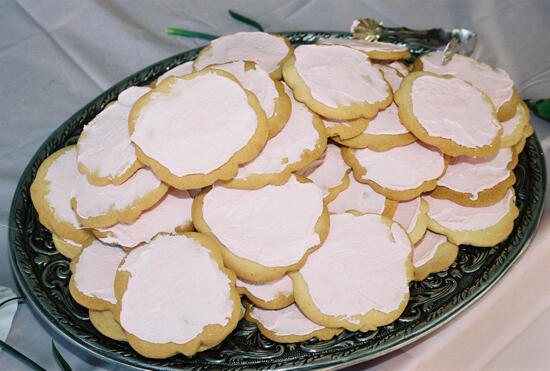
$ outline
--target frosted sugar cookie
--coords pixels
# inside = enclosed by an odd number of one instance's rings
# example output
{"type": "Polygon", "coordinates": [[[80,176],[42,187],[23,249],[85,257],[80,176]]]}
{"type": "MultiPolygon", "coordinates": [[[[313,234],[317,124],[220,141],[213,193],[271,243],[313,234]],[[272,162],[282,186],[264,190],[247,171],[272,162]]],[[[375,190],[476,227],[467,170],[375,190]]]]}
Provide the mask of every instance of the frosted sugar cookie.
{"type": "Polygon", "coordinates": [[[69,239],[65,239],[59,236],[54,232],[52,232],[52,240],[57,251],[67,258],[72,259],[79,255],[83,248],[88,245],[93,241],[93,236],[94,235],[90,234],[90,239],[83,243],[79,243],[72,241],[69,239]]]}
{"type": "Polygon", "coordinates": [[[361,52],[344,46],[334,45],[301,45],[295,49],[294,56],[287,61],[282,68],[285,80],[292,89],[296,99],[304,103],[315,112],[330,119],[343,120],[355,119],[361,117],[373,117],[379,109],[385,108],[391,103],[392,95],[391,89],[378,69],[371,64],[367,56],[361,52]]]}
{"type": "Polygon", "coordinates": [[[242,295],[246,295],[250,301],[260,308],[269,309],[279,309],[287,306],[294,302],[293,289],[293,285],[292,281],[288,275],[284,275],[284,276],[273,281],[265,282],[254,282],[243,280],[237,278],[236,285],[238,292],[242,295]]]}
{"type": "Polygon", "coordinates": [[[292,92],[285,91],[283,84],[270,78],[267,72],[258,67],[254,62],[244,61],[235,61],[222,64],[209,66],[212,68],[225,71],[233,75],[242,84],[244,88],[250,90],[258,99],[261,107],[265,112],[269,129],[269,138],[273,137],[282,130],[289,118],[291,111],[291,102],[287,94],[292,94],[292,92]]]}
{"type": "Polygon", "coordinates": [[[209,185],[220,179],[230,179],[236,174],[239,164],[247,162],[256,157],[265,144],[268,132],[265,114],[254,95],[248,91],[231,75],[224,71],[208,69],[180,77],[169,77],[137,101],[130,114],[129,125],[131,139],[136,145],[136,152],[139,160],[151,166],[154,172],[165,182],[179,189],[193,189],[209,185]]]}
{"type": "Polygon", "coordinates": [[[339,214],[350,210],[354,210],[363,213],[369,213],[380,214],[386,216],[390,216],[393,214],[398,203],[395,201],[387,199],[384,195],[378,193],[367,184],[358,182],[352,175],[349,180],[349,186],[338,194],[333,200],[327,203],[328,212],[339,214]]]}
{"type": "Polygon", "coordinates": [[[460,205],[450,200],[442,199],[438,199],[428,196],[422,196],[428,203],[428,218],[429,216],[428,228],[434,232],[446,235],[450,242],[458,245],[463,244],[469,244],[475,246],[488,247],[493,246],[505,240],[512,231],[514,221],[519,214],[519,209],[514,205],[515,196],[513,188],[510,188],[506,194],[502,199],[491,205],[482,207],[472,207],[460,205]]]}
{"type": "Polygon", "coordinates": [[[338,137],[343,139],[347,139],[352,138],[358,135],[365,130],[367,126],[369,121],[364,118],[360,118],[352,120],[334,120],[326,118],[321,118],[324,124],[327,131],[329,137],[338,137]]]}
{"type": "Polygon", "coordinates": [[[385,217],[374,214],[331,214],[329,236],[322,246],[311,254],[300,271],[289,273],[294,283],[294,294],[296,303],[308,318],[321,325],[329,327],[342,327],[351,331],[368,331],[396,320],[408,304],[409,292],[409,283],[413,278],[412,253],[412,246],[406,231],[398,224],[385,217]]]}
{"type": "Polygon", "coordinates": [[[299,269],[304,263],[308,254],[320,246],[328,233],[328,213],[324,205],[321,190],[309,180],[292,175],[286,184],[280,185],[269,185],[256,190],[231,189],[216,185],[204,190],[195,198],[192,209],[193,222],[197,230],[215,237],[221,243],[224,263],[242,279],[257,282],[271,281],[283,276],[287,272],[299,269]]]}
{"type": "Polygon", "coordinates": [[[159,201],[168,190],[168,186],[157,178],[150,168],[141,168],[125,182],[119,185],[110,184],[103,186],[89,184],[85,175],[80,174],[77,178],[71,200],[71,205],[80,223],[91,228],[103,228],[111,226],[119,222],[129,223],[137,219],[141,212],[149,208],[159,201]]]}
{"type": "Polygon", "coordinates": [[[420,281],[426,278],[431,273],[442,271],[450,266],[456,259],[458,252],[458,246],[449,242],[448,241],[446,236],[434,233],[430,231],[427,231],[422,238],[415,246],[413,252],[414,279],[420,281]]]}
{"type": "Polygon", "coordinates": [[[89,309],[89,317],[91,322],[96,329],[103,335],[112,339],[120,341],[125,341],[127,340],[125,332],[122,328],[114,318],[113,314],[110,310],[100,311],[93,310],[89,309]]]}
{"type": "Polygon", "coordinates": [[[171,188],[158,203],[141,213],[137,219],[130,223],[118,223],[112,226],[105,228],[99,228],[92,230],[96,237],[105,243],[119,245],[125,248],[133,248],[142,243],[148,242],[159,233],[172,234],[181,233],[193,230],[191,214],[191,207],[193,202],[193,198],[188,191],[171,188]]]}
{"type": "Polygon", "coordinates": [[[392,43],[373,41],[369,41],[362,39],[347,39],[331,37],[326,39],[320,39],[317,43],[321,45],[337,45],[346,46],[362,52],[369,56],[370,58],[380,60],[390,60],[407,59],[411,57],[411,55],[406,45],[400,45],[392,43]]]}
{"type": "Polygon", "coordinates": [[[327,133],[319,116],[310,111],[305,105],[295,100],[289,88],[284,85],[292,103],[292,112],[286,124],[280,133],[268,140],[265,146],[256,158],[251,161],[240,166],[236,175],[232,180],[219,182],[225,187],[236,188],[257,189],[269,184],[279,185],[285,183],[294,171],[304,168],[320,156],[325,150],[327,143],[327,133]]]}
{"type": "Polygon", "coordinates": [[[449,156],[488,156],[496,152],[500,145],[500,137],[502,128],[496,117],[494,106],[486,94],[465,81],[448,75],[444,76],[437,75],[430,72],[413,72],[404,78],[399,89],[395,94],[395,101],[399,107],[399,114],[401,121],[416,137],[425,142],[436,146],[449,156]]]}
{"type": "Polygon", "coordinates": [[[409,69],[409,65],[401,61],[380,61],[374,60],[376,61],[373,61],[377,67],[379,67],[383,66],[392,68],[398,71],[403,77],[408,75],[410,73],[409,69]]]}
{"type": "Polygon", "coordinates": [[[525,128],[529,125],[530,115],[529,109],[523,101],[522,101],[517,105],[516,114],[509,120],[501,122],[503,129],[501,136],[501,147],[511,147],[519,142],[523,136],[525,128]]]}
{"type": "Polygon", "coordinates": [[[61,149],[57,151],[44,160],[38,169],[36,176],[30,188],[30,193],[33,204],[39,216],[40,223],[59,237],[70,240],[76,243],[84,243],[88,241],[93,237],[90,232],[81,225],[71,207],[71,195],[75,186],[79,173],[76,160],[76,146],[72,145],[61,149]]]}
{"type": "Polygon", "coordinates": [[[430,196],[437,198],[446,198],[465,206],[489,206],[504,197],[510,187],[514,184],[516,179],[512,170],[516,165],[518,160],[518,156],[512,148],[501,148],[497,153],[491,156],[478,158],[465,156],[454,157],[450,159],[446,172],[437,182],[437,187],[431,192],[430,196]]]}
{"type": "Polygon", "coordinates": [[[399,201],[409,200],[435,188],[437,179],[443,175],[447,166],[447,158],[436,148],[417,141],[404,146],[394,147],[386,151],[375,151],[368,148],[360,149],[342,148],[342,155],[347,164],[352,167],[355,178],[361,182],[368,183],[377,192],[382,194],[391,199],[399,201]]]}
{"type": "Polygon", "coordinates": [[[398,107],[393,103],[383,110],[379,111],[377,115],[369,121],[367,126],[363,132],[352,138],[347,139],[339,138],[334,138],[335,141],[348,147],[355,148],[370,148],[377,151],[385,151],[398,146],[403,146],[414,142],[418,139],[401,123],[398,112],[398,107]]]}
{"type": "Polygon", "coordinates": [[[116,303],[114,287],[115,274],[120,263],[127,253],[120,248],[104,244],[96,240],[88,246],[82,249],[82,252],[70,264],[72,275],[69,284],[70,293],[75,300],[80,304],[90,309],[101,311],[112,309],[116,303]]]}
{"type": "Polygon", "coordinates": [[[382,73],[385,80],[388,82],[394,93],[399,89],[401,82],[405,75],[401,74],[398,70],[389,66],[385,64],[374,64],[382,73]]]}
{"type": "Polygon", "coordinates": [[[153,85],[156,86],[158,85],[167,78],[171,76],[180,76],[187,75],[194,72],[193,67],[193,61],[189,61],[184,63],[183,63],[169,70],[163,74],[157,79],[153,85]]]}
{"type": "Polygon", "coordinates": [[[235,274],[224,267],[217,243],[212,238],[200,233],[188,232],[183,235],[160,235],[151,241],[131,251],[121,264],[115,278],[115,288],[117,303],[113,314],[125,332],[129,343],[138,353],[151,358],[166,358],[179,352],[188,356],[219,344],[236,326],[241,316],[241,302],[235,286],[235,274]]]}
{"type": "Polygon", "coordinates": [[[342,157],[340,148],[336,145],[329,143],[326,148],[325,152],[315,161],[306,168],[296,172],[300,175],[306,177],[315,183],[321,190],[325,203],[332,201],[340,192],[348,187],[350,180],[348,176],[350,169],[342,157]]]}
{"type": "Polygon", "coordinates": [[[499,68],[493,67],[467,56],[456,54],[453,57],[447,64],[443,65],[443,51],[435,51],[420,56],[415,62],[413,69],[416,71],[421,70],[436,73],[441,75],[445,74],[449,74],[461,79],[470,83],[488,95],[495,107],[500,121],[505,121],[513,117],[515,113],[517,103],[521,100],[514,91],[513,86],[513,82],[507,72],[499,68]]]}
{"type": "Polygon", "coordinates": [[[95,185],[121,184],[144,165],[137,160],[134,144],[130,140],[128,129],[128,116],[133,105],[141,96],[151,90],[149,87],[141,87],[133,86],[122,92],[117,101],[111,103],[84,127],[77,143],[77,159],[79,171],[86,175],[89,182],[95,185]]]}
{"type": "Polygon", "coordinates": [[[321,340],[327,340],[342,332],[343,328],[328,328],[317,324],[306,317],[296,304],[292,304],[282,309],[274,310],[263,309],[253,306],[249,306],[245,314],[245,318],[250,321],[256,323],[262,334],[272,340],[281,343],[291,343],[304,341],[315,337],[321,340]]]}
{"type": "Polygon", "coordinates": [[[287,39],[281,36],[262,32],[240,32],[234,34],[223,36],[212,41],[210,45],[204,48],[199,54],[193,64],[194,70],[202,70],[208,65],[240,60],[252,61],[256,63],[264,70],[269,73],[270,77],[276,80],[282,79],[281,67],[286,60],[292,55],[293,49],[287,39]]]}
{"type": "Polygon", "coordinates": [[[417,243],[422,238],[426,231],[428,223],[427,210],[428,212],[428,203],[420,197],[417,197],[411,200],[399,202],[395,209],[395,211],[391,217],[394,221],[399,223],[407,232],[413,244],[417,243]]]}

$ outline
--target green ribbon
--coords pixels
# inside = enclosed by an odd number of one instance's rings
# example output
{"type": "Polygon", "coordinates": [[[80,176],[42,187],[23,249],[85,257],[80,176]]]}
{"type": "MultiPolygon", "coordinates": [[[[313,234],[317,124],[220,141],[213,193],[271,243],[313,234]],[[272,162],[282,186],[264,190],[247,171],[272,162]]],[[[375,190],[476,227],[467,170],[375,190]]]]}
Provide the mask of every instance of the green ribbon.
{"type": "Polygon", "coordinates": [[[545,120],[550,121],[550,99],[542,99],[537,101],[529,100],[524,100],[527,105],[536,115],[545,120]]]}
{"type": "Polygon", "coordinates": [[[257,29],[262,32],[264,32],[264,30],[262,26],[257,22],[249,18],[231,10],[228,10],[229,13],[231,17],[239,21],[256,28],[257,29]]]}

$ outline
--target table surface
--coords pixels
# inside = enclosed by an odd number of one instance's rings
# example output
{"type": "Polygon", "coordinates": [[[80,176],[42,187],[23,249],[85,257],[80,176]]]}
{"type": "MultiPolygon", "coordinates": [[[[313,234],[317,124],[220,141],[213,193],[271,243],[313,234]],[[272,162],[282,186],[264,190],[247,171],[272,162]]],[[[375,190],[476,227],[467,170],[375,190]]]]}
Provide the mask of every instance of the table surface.
{"type": "MultiPolygon", "coordinates": [[[[522,98],[549,98],[550,92],[550,2],[506,0],[427,1],[404,4],[398,0],[346,1],[162,1],[69,1],[1,0],[0,5],[0,217],[0,285],[18,291],[9,265],[7,228],[10,204],[19,178],[29,160],[49,134],[71,115],[100,93],[130,74],[164,58],[206,44],[204,40],[165,35],[165,27],[174,27],[221,35],[254,29],[230,18],[226,9],[235,10],[256,20],[268,31],[309,30],[347,30],[354,19],[364,16],[379,19],[387,26],[405,26],[416,29],[437,27],[450,28],[465,28],[476,31],[479,37],[474,56],[483,61],[505,69],[515,82],[516,89],[522,98]]],[[[550,339],[550,248],[550,217],[545,211],[536,235],[527,251],[499,283],[482,299],[444,327],[419,341],[383,357],[349,368],[355,370],[370,368],[376,370],[489,370],[550,369],[550,353],[546,350],[550,339]]],[[[117,369],[113,366],[66,342],[26,304],[21,304],[17,311],[7,342],[47,369],[59,369],[49,349],[52,337],[69,364],[76,370],[117,369]]],[[[546,156],[550,149],[550,123],[532,116],[532,122],[546,156]]],[[[0,352],[0,369],[23,370],[25,366],[4,352],[0,352]]]]}

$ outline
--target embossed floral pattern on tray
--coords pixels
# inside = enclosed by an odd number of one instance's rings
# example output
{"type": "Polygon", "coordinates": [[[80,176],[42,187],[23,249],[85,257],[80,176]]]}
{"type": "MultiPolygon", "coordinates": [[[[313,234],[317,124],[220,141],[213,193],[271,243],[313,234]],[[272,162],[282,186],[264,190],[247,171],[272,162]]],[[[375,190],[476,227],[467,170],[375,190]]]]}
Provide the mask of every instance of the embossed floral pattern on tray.
{"type": "MultiPolygon", "coordinates": [[[[37,313],[68,339],[102,358],[132,366],[152,369],[181,368],[191,367],[195,369],[210,368],[300,369],[349,364],[377,357],[418,339],[452,319],[492,287],[524,251],[535,232],[543,208],[546,180],[544,157],[536,136],[530,137],[514,171],[517,178],[516,188],[516,202],[520,211],[514,230],[507,240],[496,246],[488,248],[461,246],[456,262],[445,271],[428,276],[424,281],[411,283],[411,299],[403,314],[394,323],[366,333],[345,331],[329,341],[311,340],[294,344],[278,344],[262,336],[255,325],[243,319],[236,330],[220,345],[189,358],[181,355],[159,360],[145,358],[134,352],[127,343],[115,341],[102,336],[89,322],[87,310],[74,302],[68,290],[70,274],[69,261],[57,252],[53,246],[50,233],[40,224],[29,195],[29,188],[42,161],[53,152],[67,145],[75,143],[84,125],[98,113],[123,90],[129,86],[148,84],[164,72],[180,63],[196,58],[198,48],[161,61],[125,79],[99,96],[60,126],[39,149],[23,173],[13,200],[10,217],[10,258],[17,281],[37,313]]],[[[282,32],[294,45],[315,42],[318,38],[335,37],[352,37],[348,32],[302,32],[282,32]]]]}

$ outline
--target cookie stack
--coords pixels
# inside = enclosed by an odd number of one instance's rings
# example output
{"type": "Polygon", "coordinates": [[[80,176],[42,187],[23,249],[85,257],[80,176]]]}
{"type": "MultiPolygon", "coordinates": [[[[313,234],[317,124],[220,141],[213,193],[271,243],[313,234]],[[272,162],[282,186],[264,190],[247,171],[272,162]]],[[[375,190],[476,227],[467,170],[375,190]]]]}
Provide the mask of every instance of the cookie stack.
{"type": "Polygon", "coordinates": [[[257,31],[221,37],[202,50],[195,61],[185,63],[161,75],[151,86],[130,87],[85,126],[77,144],[59,150],[43,161],[30,192],[41,223],[51,231],[56,248],[71,261],[70,292],[76,301],[89,309],[91,322],[103,335],[126,342],[145,357],[162,358],[181,353],[189,356],[217,345],[230,334],[243,316],[256,323],[265,336],[277,342],[298,342],[314,337],[327,340],[344,330],[369,331],[398,319],[408,302],[410,282],[447,268],[456,258],[459,244],[489,247],[506,239],[519,212],[514,203],[513,170],[526,139],[532,133],[527,110],[505,72],[459,54],[443,66],[441,52],[427,53],[410,66],[401,60],[411,57],[405,46],[357,40],[328,39],[294,49],[285,38],[257,31]]]}

